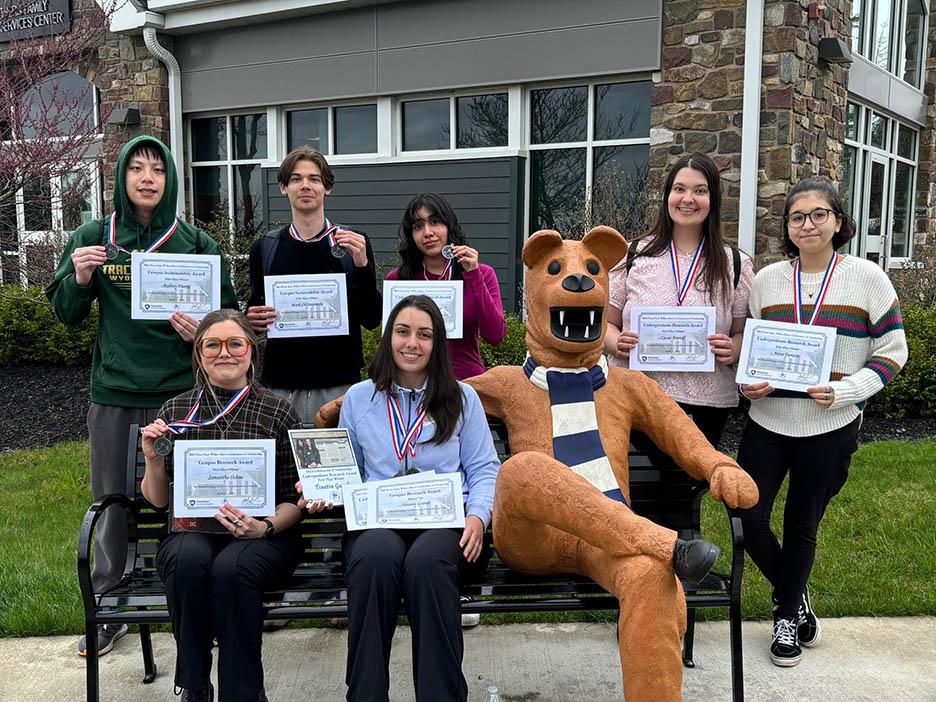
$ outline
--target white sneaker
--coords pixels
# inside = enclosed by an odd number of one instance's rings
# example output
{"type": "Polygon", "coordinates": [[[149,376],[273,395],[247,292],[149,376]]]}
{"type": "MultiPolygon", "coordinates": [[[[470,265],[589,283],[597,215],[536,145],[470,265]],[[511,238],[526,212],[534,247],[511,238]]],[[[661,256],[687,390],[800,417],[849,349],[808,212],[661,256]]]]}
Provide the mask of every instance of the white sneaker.
{"type": "MultiPolygon", "coordinates": [[[[461,628],[472,628],[478,626],[480,623],[480,614],[476,613],[461,613],[461,628]]],[[[471,598],[467,596],[461,596],[460,600],[463,604],[471,601],[471,598]]]]}

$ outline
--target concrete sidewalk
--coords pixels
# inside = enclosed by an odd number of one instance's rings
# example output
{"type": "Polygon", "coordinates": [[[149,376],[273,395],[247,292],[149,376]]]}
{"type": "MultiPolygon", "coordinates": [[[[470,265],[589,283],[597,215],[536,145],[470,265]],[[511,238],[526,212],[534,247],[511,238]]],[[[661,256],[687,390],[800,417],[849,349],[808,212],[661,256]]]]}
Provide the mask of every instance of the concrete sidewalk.
{"type": "MultiPolygon", "coordinates": [[[[772,665],[766,652],[770,641],[770,622],[744,622],[745,698],[752,702],[850,702],[855,701],[936,702],[936,617],[876,619],[868,618],[824,619],[822,643],[806,652],[800,666],[783,670],[772,665]]],[[[520,624],[499,626],[485,625],[465,632],[466,651],[464,665],[472,702],[483,702],[488,684],[498,685],[503,702],[621,701],[622,695],[614,626],[609,624],[520,624]]],[[[333,629],[282,630],[265,636],[264,656],[267,692],[272,702],[344,701],[346,631],[333,629]]],[[[84,660],[75,654],[76,636],[0,640],[0,701],[67,699],[76,702],[85,699],[84,660]]],[[[101,662],[101,699],[106,702],[172,702],[174,647],[170,634],[155,634],[154,645],[159,674],[153,685],[141,685],[142,662],[137,635],[129,634],[101,662]]],[[[684,702],[730,700],[730,669],[727,621],[697,625],[695,669],[684,671],[684,702]]],[[[391,665],[393,702],[412,702],[409,628],[398,628],[391,665]]]]}

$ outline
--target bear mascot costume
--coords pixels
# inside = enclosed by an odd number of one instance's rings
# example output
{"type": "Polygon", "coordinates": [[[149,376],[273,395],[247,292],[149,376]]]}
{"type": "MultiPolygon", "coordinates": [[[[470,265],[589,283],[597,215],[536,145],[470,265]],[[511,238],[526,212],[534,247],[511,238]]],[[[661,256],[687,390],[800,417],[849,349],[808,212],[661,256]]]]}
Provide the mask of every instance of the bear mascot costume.
{"type": "Polygon", "coordinates": [[[631,429],[643,432],[695,479],[708,481],[712,496],[732,507],[753,507],[759,496],[754,482],[733,460],[715,450],[687,416],[655,382],[641,373],[608,365],[603,355],[609,269],[625,258],[627,243],[615,229],[598,225],[579,241],[563,240],[557,231],[539,231],[527,240],[522,253],[526,267],[527,361],[524,366],[499,366],[466,381],[478,391],[486,413],[506,423],[512,455],[500,468],[496,487],[492,525],[495,546],[502,560],[516,570],[537,574],[564,572],[586,575],[620,600],[618,629],[624,696],[629,702],[667,702],[681,699],[682,665],[679,641],[686,629],[686,607],[678,576],[698,582],[714,564],[718,547],[701,540],[681,541],[676,533],[635,514],[629,509],[627,456],[631,429]]]}

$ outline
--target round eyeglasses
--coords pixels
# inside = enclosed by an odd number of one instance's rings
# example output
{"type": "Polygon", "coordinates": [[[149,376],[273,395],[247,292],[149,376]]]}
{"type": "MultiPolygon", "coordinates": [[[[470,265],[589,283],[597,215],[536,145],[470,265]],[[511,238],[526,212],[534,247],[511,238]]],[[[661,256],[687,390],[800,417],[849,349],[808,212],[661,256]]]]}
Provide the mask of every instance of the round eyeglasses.
{"type": "Polygon", "coordinates": [[[813,224],[817,226],[821,225],[828,221],[830,215],[835,214],[834,210],[827,208],[816,208],[808,213],[794,212],[786,216],[785,219],[789,227],[793,229],[798,229],[804,226],[807,216],[813,224]]]}
{"type": "Polygon", "coordinates": [[[204,338],[199,341],[198,348],[202,356],[206,358],[214,358],[220,355],[222,349],[226,348],[229,355],[236,357],[243,357],[250,351],[251,343],[246,337],[234,336],[226,339],[210,338],[204,338]]]}

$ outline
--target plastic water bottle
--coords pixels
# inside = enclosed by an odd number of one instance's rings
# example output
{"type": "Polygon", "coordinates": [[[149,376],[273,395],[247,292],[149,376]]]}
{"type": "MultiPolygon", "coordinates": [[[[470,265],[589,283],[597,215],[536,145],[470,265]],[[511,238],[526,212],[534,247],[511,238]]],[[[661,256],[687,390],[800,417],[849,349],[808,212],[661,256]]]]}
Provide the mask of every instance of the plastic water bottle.
{"type": "Polygon", "coordinates": [[[486,702],[501,702],[498,692],[498,688],[492,685],[488,687],[488,695],[486,698],[486,702]]]}

